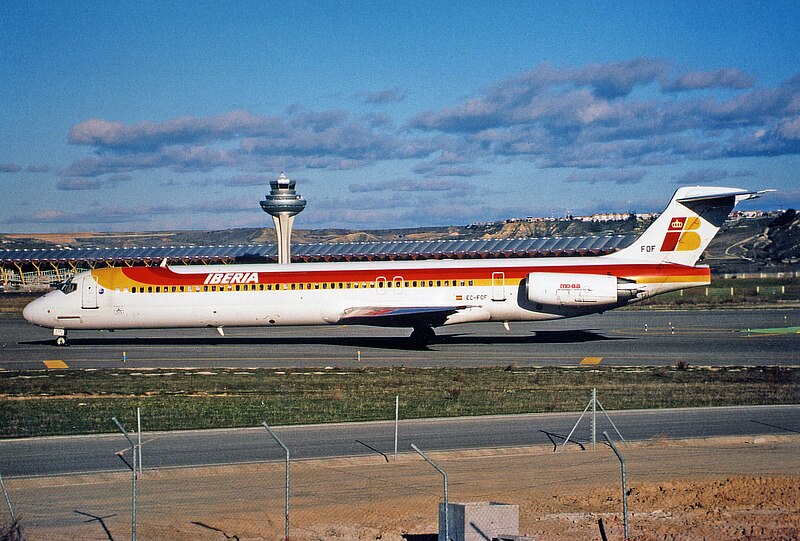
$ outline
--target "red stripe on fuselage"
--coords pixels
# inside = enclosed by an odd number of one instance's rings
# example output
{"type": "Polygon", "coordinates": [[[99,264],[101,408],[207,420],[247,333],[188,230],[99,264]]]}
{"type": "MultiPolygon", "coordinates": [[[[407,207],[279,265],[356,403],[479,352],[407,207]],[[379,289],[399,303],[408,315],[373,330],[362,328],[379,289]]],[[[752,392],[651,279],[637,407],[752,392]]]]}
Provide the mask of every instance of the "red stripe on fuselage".
{"type": "MultiPolygon", "coordinates": [[[[227,271],[222,274],[257,273],[259,284],[315,282],[371,282],[380,277],[390,281],[396,278],[404,280],[476,280],[491,279],[494,273],[503,272],[506,280],[520,280],[532,272],[555,272],[567,274],[604,274],[631,279],[645,277],[654,278],[674,276],[708,278],[710,272],[707,267],[695,267],[671,264],[605,264],[593,265],[548,265],[544,266],[530,265],[515,267],[487,266],[477,267],[405,268],[386,267],[373,269],[272,271],[256,265],[248,268],[237,267],[235,271],[227,271]]],[[[129,279],[148,285],[203,285],[210,274],[220,274],[220,272],[177,273],[166,267],[130,267],[118,269],[129,279]]]]}

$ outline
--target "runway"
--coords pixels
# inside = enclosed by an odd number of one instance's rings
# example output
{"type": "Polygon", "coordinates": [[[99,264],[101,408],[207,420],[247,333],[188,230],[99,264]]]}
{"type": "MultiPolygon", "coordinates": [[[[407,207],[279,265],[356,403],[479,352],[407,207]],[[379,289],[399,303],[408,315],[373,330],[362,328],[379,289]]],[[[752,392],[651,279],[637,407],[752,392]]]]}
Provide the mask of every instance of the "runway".
{"type": "Polygon", "coordinates": [[[514,364],[520,366],[576,366],[582,363],[609,365],[673,365],[680,361],[693,365],[800,365],[800,335],[795,328],[800,324],[800,309],[730,310],[691,310],[681,311],[617,311],[569,320],[533,323],[512,323],[509,332],[499,323],[466,324],[437,329],[437,340],[425,350],[411,349],[407,341],[410,330],[354,326],[248,328],[226,329],[224,338],[211,329],[150,330],[106,332],[93,331],[71,332],[69,347],[55,347],[51,331],[30,325],[18,316],[0,317],[0,370],[67,368],[82,369],[116,367],[142,368],[380,366],[489,366],[514,364]]]}
{"type": "MultiPolygon", "coordinates": [[[[655,438],[687,438],[721,436],[800,434],[800,405],[780,405],[619,411],[609,412],[609,417],[627,441],[655,438]]],[[[580,412],[440,419],[402,420],[398,425],[398,452],[409,452],[411,442],[423,449],[433,451],[515,447],[538,444],[561,444],[578,420],[580,412]]],[[[143,465],[148,469],[234,464],[281,460],[284,453],[262,427],[197,431],[149,432],[143,427],[143,465]]],[[[0,469],[4,477],[43,476],[82,472],[123,471],[127,467],[115,454],[130,446],[121,433],[101,435],[38,438],[0,441],[0,469]]],[[[388,460],[394,450],[394,422],[366,422],[274,428],[275,432],[290,449],[294,460],[302,459],[385,454],[388,460]]],[[[572,438],[588,448],[591,434],[591,419],[586,415],[572,438]]],[[[613,426],[598,411],[597,438],[605,430],[619,442],[613,426]]]]}

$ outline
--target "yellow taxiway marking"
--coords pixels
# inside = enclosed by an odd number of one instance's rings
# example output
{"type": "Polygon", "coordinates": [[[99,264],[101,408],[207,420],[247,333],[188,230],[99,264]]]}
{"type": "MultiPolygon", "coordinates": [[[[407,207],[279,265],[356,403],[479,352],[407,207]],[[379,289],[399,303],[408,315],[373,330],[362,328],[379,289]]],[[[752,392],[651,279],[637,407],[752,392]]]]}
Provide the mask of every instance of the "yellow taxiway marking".
{"type": "Polygon", "coordinates": [[[60,360],[44,360],[43,362],[45,366],[49,369],[67,369],[68,365],[64,361],[60,360]]]}
{"type": "Polygon", "coordinates": [[[586,357],[581,360],[580,365],[599,365],[601,362],[603,358],[601,357],[586,357]]]}

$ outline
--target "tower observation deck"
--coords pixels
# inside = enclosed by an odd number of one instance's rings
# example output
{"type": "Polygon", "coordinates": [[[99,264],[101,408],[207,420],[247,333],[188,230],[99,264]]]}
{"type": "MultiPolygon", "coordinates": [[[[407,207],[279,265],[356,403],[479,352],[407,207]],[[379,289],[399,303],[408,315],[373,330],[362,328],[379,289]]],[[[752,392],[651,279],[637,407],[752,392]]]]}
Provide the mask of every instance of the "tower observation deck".
{"type": "Polygon", "coordinates": [[[295,188],[296,182],[288,178],[285,174],[281,173],[277,179],[270,182],[271,191],[260,204],[264,211],[272,216],[276,229],[278,252],[278,264],[290,264],[291,247],[290,240],[294,217],[304,209],[306,204],[305,198],[297,194],[295,188]]]}

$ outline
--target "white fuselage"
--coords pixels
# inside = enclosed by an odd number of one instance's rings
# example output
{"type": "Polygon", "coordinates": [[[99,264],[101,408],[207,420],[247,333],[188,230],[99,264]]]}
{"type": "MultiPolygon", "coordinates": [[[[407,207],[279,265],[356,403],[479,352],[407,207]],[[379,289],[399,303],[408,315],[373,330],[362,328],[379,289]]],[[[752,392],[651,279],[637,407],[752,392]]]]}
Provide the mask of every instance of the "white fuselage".
{"type": "MultiPolygon", "coordinates": [[[[563,273],[566,281],[570,276],[590,274],[612,275],[636,282],[639,292],[633,300],[672,290],[707,283],[707,268],[638,264],[607,257],[582,258],[547,258],[488,260],[444,260],[352,263],[331,263],[155,267],[101,269],[79,274],[72,281],[76,288],[70,292],[54,291],[35,301],[24,310],[26,319],[41,326],[65,329],[112,329],[336,324],[346,322],[347,310],[362,307],[378,308],[459,307],[442,321],[444,325],[476,321],[546,320],[587,314],[617,307],[589,302],[582,305],[538,305],[528,300],[525,294],[526,276],[542,271],[563,273]]],[[[393,327],[397,324],[376,318],[361,324],[393,327]]]]}

